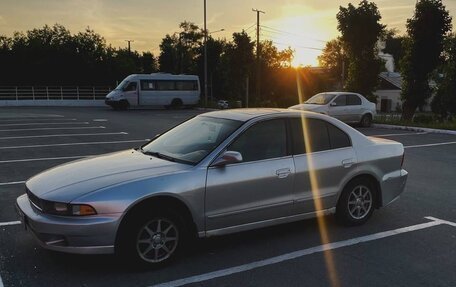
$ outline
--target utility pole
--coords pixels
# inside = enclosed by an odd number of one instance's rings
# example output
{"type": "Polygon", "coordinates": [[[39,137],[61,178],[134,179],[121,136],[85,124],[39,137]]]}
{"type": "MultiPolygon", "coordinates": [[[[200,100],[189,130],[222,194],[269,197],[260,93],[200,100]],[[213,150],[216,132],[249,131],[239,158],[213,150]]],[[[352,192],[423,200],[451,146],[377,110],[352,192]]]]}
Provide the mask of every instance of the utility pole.
{"type": "Polygon", "coordinates": [[[204,107],[207,107],[208,101],[208,92],[207,73],[207,35],[208,35],[207,31],[207,27],[206,8],[206,0],[204,0],[204,92],[205,96],[204,101],[204,107]]]}
{"type": "Polygon", "coordinates": [[[134,42],[134,40],[126,40],[124,41],[128,42],[128,51],[131,52],[131,42],[134,42]]]}
{"type": "Polygon", "coordinates": [[[251,8],[253,12],[256,12],[257,16],[257,29],[256,33],[257,41],[257,47],[256,49],[257,53],[256,57],[257,67],[256,72],[257,76],[256,85],[256,100],[258,101],[260,98],[260,83],[261,79],[260,72],[261,67],[260,66],[260,56],[261,52],[260,43],[260,13],[266,14],[264,13],[266,12],[256,9],[251,8]]]}

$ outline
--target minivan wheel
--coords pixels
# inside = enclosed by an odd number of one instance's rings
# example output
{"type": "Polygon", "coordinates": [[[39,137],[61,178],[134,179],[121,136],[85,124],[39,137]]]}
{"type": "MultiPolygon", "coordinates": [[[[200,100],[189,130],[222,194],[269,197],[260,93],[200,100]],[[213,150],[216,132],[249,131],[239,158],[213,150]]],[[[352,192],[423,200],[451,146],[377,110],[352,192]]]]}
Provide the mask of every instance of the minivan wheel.
{"type": "Polygon", "coordinates": [[[160,267],[165,265],[174,260],[180,253],[186,237],[187,237],[184,222],[179,215],[171,211],[160,210],[150,211],[145,210],[129,218],[120,240],[118,254],[122,259],[126,259],[135,265],[145,267],[160,267]]]}
{"type": "Polygon", "coordinates": [[[171,103],[171,108],[174,109],[178,109],[182,107],[183,105],[183,103],[181,99],[175,98],[177,99],[173,99],[171,103]]]}
{"type": "Polygon", "coordinates": [[[372,116],[369,114],[367,114],[363,116],[360,122],[361,126],[364,127],[370,127],[372,124],[372,116]]]}
{"type": "Polygon", "coordinates": [[[376,194],[375,186],[367,178],[357,178],[359,179],[352,180],[343,190],[338,202],[336,209],[336,217],[339,222],[345,225],[350,226],[360,225],[366,222],[372,214],[374,210],[376,194]]]}

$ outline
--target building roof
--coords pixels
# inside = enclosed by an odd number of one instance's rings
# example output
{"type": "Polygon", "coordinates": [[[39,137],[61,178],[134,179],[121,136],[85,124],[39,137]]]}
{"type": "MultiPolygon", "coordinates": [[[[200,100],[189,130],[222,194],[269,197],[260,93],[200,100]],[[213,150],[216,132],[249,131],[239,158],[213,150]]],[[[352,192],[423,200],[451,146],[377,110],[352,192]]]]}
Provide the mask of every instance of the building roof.
{"type": "Polygon", "coordinates": [[[402,77],[400,73],[394,72],[381,72],[379,76],[381,78],[393,85],[397,89],[401,89],[402,87],[402,77]]]}

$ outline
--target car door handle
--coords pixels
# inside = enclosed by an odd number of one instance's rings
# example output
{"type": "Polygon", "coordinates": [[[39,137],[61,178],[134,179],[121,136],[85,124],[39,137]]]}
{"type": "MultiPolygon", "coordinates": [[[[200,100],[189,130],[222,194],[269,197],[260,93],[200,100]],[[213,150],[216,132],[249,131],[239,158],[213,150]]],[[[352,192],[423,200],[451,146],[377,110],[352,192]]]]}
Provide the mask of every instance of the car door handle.
{"type": "Polygon", "coordinates": [[[345,168],[349,168],[350,167],[355,163],[354,159],[346,159],[341,162],[343,167],[345,168]]]}
{"type": "Polygon", "coordinates": [[[285,178],[291,173],[291,169],[289,168],[282,168],[284,169],[280,169],[276,171],[276,176],[277,174],[278,178],[285,178]]]}

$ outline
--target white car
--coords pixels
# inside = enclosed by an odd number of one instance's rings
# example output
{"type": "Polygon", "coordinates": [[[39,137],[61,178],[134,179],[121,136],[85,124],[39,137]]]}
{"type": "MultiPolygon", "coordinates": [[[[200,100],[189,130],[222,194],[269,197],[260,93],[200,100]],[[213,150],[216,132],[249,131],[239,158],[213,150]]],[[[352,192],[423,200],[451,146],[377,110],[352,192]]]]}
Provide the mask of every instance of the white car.
{"type": "Polygon", "coordinates": [[[361,95],[356,93],[342,92],[326,92],[315,95],[305,102],[288,108],[291,109],[309,111],[315,112],[328,115],[347,123],[358,123],[365,127],[371,126],[373,118],[376,113],[376,105],[361,95]]]}

